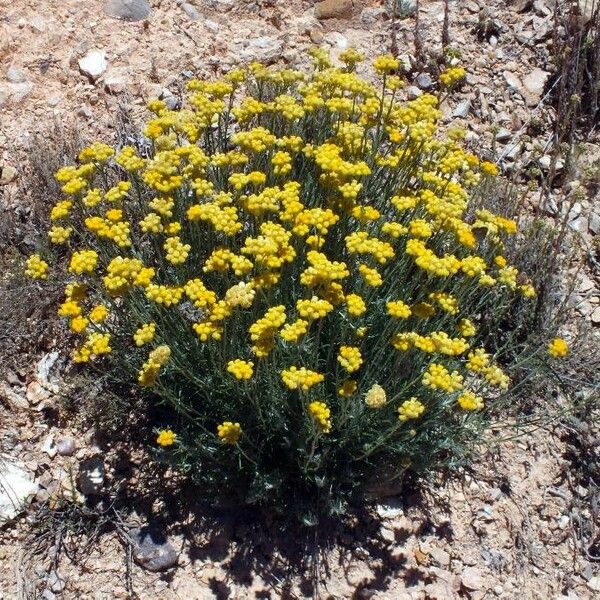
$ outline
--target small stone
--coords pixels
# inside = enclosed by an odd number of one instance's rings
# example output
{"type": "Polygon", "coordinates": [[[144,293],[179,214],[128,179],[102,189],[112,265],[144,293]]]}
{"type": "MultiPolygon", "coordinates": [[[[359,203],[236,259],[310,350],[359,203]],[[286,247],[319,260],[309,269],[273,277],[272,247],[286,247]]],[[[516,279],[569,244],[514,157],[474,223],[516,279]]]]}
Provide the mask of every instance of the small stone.
{"type": "Polygon", "coordinates": [[[315,4],[315,17],[318,19],[325,19],[334,18],[345,19],[351,17],[353,8],[352,0],[323,0],[315,4]]]}
{"type": "Polygon", "coordinates": [[[570,517],[566,515],[562,515],[558,520],[557,524],[558,524],[559,529],[563,530],[567,528],[570,523],[570,517]]]}
{"type": "Polygon", "coordinates": [[[103,488],[105,475],[103,459],[101,457],[95,456],[82,461],[79,470],[77,481],[79,490],[86,496],[98,494],[103,488]]]}
{"type": "Polygon", "coordinates": [[[405,18],[412,16],[416,13],[417,3],[416,5],[416,0],[386,0],[386,4],[390,15],[394,12],[396,17],[405,18]]]}
{"type": "Polygon", "coordinates": [[[9,82],[14,83],[22,83],[27,81],[27,76],[25,72],[20,68],[12,64],[7,71],[7,78],[9,82]]]}
{"type": "Polygon", "coordinates": [[[417,98],[423,94],[422,90],[415,86],[410,86],[406,88],[407,97],[409,100],[413,100],[417,98]]]}
{"type": "Polygon", "coordinates": [[[309,32],[309,36],[312,42],[319,45],[323,43],[324,39],[322,32],[315,28],[311,28],[309,32]]]}
{"type": "Polygon", "coordinates": [[[72,456],[75,452],[76,448],[75,441],[70,437],[65,437],[59,439],[56,444],[56,449],[59,455],[64,456],[72,456]]]}
{"type": "Polygon", "coordinates": [[[162,571],[168,569],[176,564],[178,559],[178,555],[175,549],[167,539],[164,533],[151,526],[147,526],[142,528],[137,528],[130,530],[129,534],[133,544],[133,558],[139,565],[151,571],[162,571]]]}
{"type": "Polygon", "coordinates": [[[386,10],[382,7],[367,7],[361,12],[360,19],[361,23],[365,26],[372,26],[384,16],[386,15],[386,10]]]}
{"type": "Polygon", "coordinates": [[[33,381],[28,384],[26,392],[27,399],[31,405],[36,405],[45,400],[49,399],[51,393],[37,381],[33,381]]]}
{"type": "Polygon", "coordinates": [[[399,502],[395,502],[390,498],[390,502],[385,504],[378,504],[376,507],[376,511],[379,517],[383,519],[391,519],[399,517],[404,514],[404,510],[399,502]]]}
{"type": "Polygon", "coordinates": [[[109,0],[104,7],[104,11],[107,15],[127,21],[133,22],[145,19],[149,16],[150,10],[150,5],[148,0],[109,0]]]}
{"type": "Polygon", "coordinates": [[[200,20],[202,15],[200,13],[196,8],[196,7],[188,2],[186,2],[181,5],[182,9],[191,20],[195,21],[200,20]]]}
{"type": "Polygon", "coordinates": [[[106,58],[106,53],[104,50],[96,49],[92,49],[82,58],[78,62],[80,71],[89,78],[93,82],[97,80],[106,70],[108,65],[106,58]]]}
{"type": "Polygon", "coordinates": [[[10,83],[10,98],[13,103],[16,104],[20,103],[23,100],[33,91],[33,84],[29,81],[18,83],[10,83]]]}
{"type": "Polygon", "coordinates": [[[587,217],[582,215],[576,218],[569,222],[569,227],[573,230],[583,235],[587,234],[589,225],[587,217]]]}
{"type": "Polygon", "coordinates": [[[17,169],[10,165],[6,164],[1,167],[0,176],[0,185],[6,185],[10,183],[16,179],[18,175],[17,169]]]}
{"type": "Polygon", "coordinates": [[[470,100],[464,100],[457,105],[454,109],[452,113],[453,117],[462,118],[467,117],[470,111],[471,105],[470,100]]]}
{"type": "Polygon", "coordinates": [[[597,326],[598,325],[600,325],[600,306],[597,306],[592,312],[590,315],[590,319],[593,324],[597,326]]]}
{"type": "Polygon", "coordinates": [[[537,105],[541,99],[544,92],[544,89],[550,73],[536,67],[534,70],[523,78],[523,94],[525,98],[526,104],[530,107],[537,105]]]}
{"type": "Polygon", "coordinates": [[[513,73],[509,71],[504,71],[503,76],[508,85],[516,90],[520,90],[522,83],[518,76],[513,73]]]}
{"type": "Polygon", "coordinates": [[[469,590],[481,590],[484,586],[484,580],[480,570],[474,567],[467,567],[462,571],[461,578],[461,582],[463,586],[469,590]]]}
{"type": "Polygon", "coordinates": [[[118,68],[112,68],[107,71],[104,77],[104,89],[110,94],[116,95],[126,92],[129,81],[129,77],[126,69],[117,67],[118,68]]]}
{"type": "Polygon", "coordinates": [[[56,600],[56,595],[54,592],[49,589],[45,589],[41,597],[42,600],[56,600]]]}
{"type": "Polygon", "coordinates": [[[600,214],[598,214],[593,212],[590,214],[589,221],[589,230],[595,235],[599,234],[600,232],[600,214]]]}
{"type": "Polygon", "coordinates": [[[450,565],[450,554],[444,550],[436,547],[432,547],[429,552],[430,555],[436,563],[442,567],[446,567],[450,565]]]}
{"type": "Polygon", "coordinates": [[[33,475],[25,469],[23,465],[19,463],[9,461],[8,457],[0,456],[0,524],[13,519],[21,512],[25,505],[38,492],[38,484],[33,482],[33,475]]]}
{"type": "Polygon", "coordinates": [[[600,591],[600,576],[594,576],[587,582],[587,586],[592,590],[595,591],[600,591]]]}
{"type": "Polygon", "coordinates": [[[62,99],[62,98],[59,94],[55,94],[48,98],[47,102],[48,106],[53,107],[55,107],[59,105],[62,99]]]}
{"type": "Polygon", "coordinates": [[[432,77],[427,73],[421,73],[417,75],[417,76],[415,81],[419,88],[425,90],[430,89],[434,84],[432,77]]]}
{"type": "Polygon", "coordinates": [[[248,41],[245,45],[240,54],[241,60],[256,60],[270,63],[277,60],[280,56],[283,50],[283,42],[276,37],[262,36],[248,41]]]}
{"type": "Polygon", "coordinates": [[[549,169],[551,165],[552,159],[549,155],[544,155],[538,159],[538,166],[542,169],[546,171],[549,170],[549,169]]]}
{"type": "Polygon", "coordinates": [[[501,142],[505,142],[511,139],[513,135],[511,131],[505,128],[500,128],[496,133],[495,137],[497,141],[501,142]]]}
{"type": "Polygon", "coordinates": [[[493,589],[494,593],[499,596],[503,594],[504,592],[504,588],[500,585],[496,585],[493,589]]]}

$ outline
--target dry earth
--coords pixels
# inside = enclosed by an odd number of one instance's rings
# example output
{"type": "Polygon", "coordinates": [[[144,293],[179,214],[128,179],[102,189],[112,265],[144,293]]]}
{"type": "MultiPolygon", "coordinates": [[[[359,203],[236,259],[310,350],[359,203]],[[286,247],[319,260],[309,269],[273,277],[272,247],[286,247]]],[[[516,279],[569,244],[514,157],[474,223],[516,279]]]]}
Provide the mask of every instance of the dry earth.
{"type": "MultiPolygon", "coordinates": [[[[515,440],[500,442],[485,454],[480,467],[460,484],[451,481],[432,487],[428,497],[395,499],[377,508],[382,524],[362,516],[323,554],[316,592],[306,572],[294,567],[303,549],[272,528],[262,532],[244,515],[212,515],[217,533],[191,513],[166,520],[168,499],[159,495],[144,510],[133,502],[127,525],[159,520],[179,555],[178,566],[164,573],[152,573],[131,562],[121,536],[112,528],[87,549],[66,544],[57,555],[32,552],[48,542],[28,533],[38,506],[55,493],[78,495],[72,482],[83,459],[99,455],[106,459],[108,483],[119,483],[135,496],[137,470],[143,458],[133,460],[133,474],[123,475],[116,450],[66,419],[56,387],[61,360],[47,372],[48,355],[39,354],[20,358],[17,372],[3,373],[0,389],[0,452],[21,462],[38,486],[32,505],[20,519],[0,528],[0,600],[22,598],[106,600],[131,597],[132,589],[139,599],[270,598],[330,598],[419,599],[423,598],[588,599],[600,596],[597,535],[597,488],[574,472],[565,430],[539,429],[515,440]],[[80,560],[70,560],[69,550],[80,549],[80,560]]],[[[21,180],[35,135],[47,136],[56,122],[72,125],[85,136],[111,140],[119,107],[125,107],[135,119],[143,115],[145,101],[158,94],[177,103],[184,81],[192,76],[210,77],[241,61],[261,60],[303,66],[308,63],[306,49],[315,43],[330,46],[333,55],[352,45],[372,56],[391,47],[390,22],[382,2],[371,0],[327,0],[337,17],[316,19],[313,1],[152,0],[148,17],[131,23],[105,14],[106,0],[3,0],[0,12],[0,203],[4,212],[27,203],[21,180]]],[[[444,112],[468,128],[468,141],[474,148],[491,148],[508,173],[518,161],[533,161],[544,170],[553,113],[545,101],[550,72],[549,53],[552,7],[549,0],[505,2],[451,1],[450,41],[469,71],[467,86],[443,104],[444,112]],[[539,129],[535,140],[523,137],[534,118],[539,129]]],[[[441,47],[443,2],[421,1],[420,17],[424,48],[435,58],[441,47]]],[[[598,198],[588,197],[568,216],[585,249],[600,231],[598,198]]],[[[579,312],[594,325],[600,324],[599,284],[590,271],[580,274],[576,301],[579,312]]],[[[397,21],[397,43],[404,62],[414,64],[414,14],[397,21]]],[[[413,73],[408,96],[434,85],[425,71],[413,73]]],[[[599,146],[589,145],[585,161],[597,160],[599,146]]]]}

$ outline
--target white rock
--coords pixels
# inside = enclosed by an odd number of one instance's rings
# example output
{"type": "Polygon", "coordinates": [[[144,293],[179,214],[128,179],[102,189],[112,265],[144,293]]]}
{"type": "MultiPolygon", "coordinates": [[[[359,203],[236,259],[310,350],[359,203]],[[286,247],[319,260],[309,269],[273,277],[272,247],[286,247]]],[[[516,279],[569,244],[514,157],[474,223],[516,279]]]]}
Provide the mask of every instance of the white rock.
{"type": "Polygon", "coordinates": [[[34,88],[33,83],[27,81],[19,83],[8,83],[9,91],[9,97],[13,104],[18,104],[25,98],[30,95],[34,88]]]}
{"type": "Polygon", "coordinates": [[[111,94],[120,94],[125,92],[130,81],[129,74],[125,68],[116,67],[118,68],[110,68],[106,73],[104,77],[104,86],[106,91],[111,94]]]}
{"type": "Polygon", "coordinates": [[[464,587],[470,590],[481,590],[484,586],[484,580],[480,570],[474,567],[466,567],[463,571],[461,575],[461,582],[464,587]]]}
{"type": "Polygon", "coordinates": [[[590,316],[590,318],[591,322],[595,325],[600,325],[600,306],[597,306],[593,311],[590,316]]]}
{"type": "Polygon", "coordinates": [[[27,76],[25,72],[20,68],[15,65],[11,65],[7,71],[7,78],[9,82],[16,83],[22,83],[27,81],[27,76]]]}
{"type": "Polygon", "coordinates": [[[82,58],[78,62],[79,68],[82,73],[87,76],[93,81],[95,81],[106,71],[108,64],[106,57],[106,53],[104,50],[96,49],[92,49],[82,58]]]}
{"type": "Polygon", "coordinates": [[[32,474],[25,470],[24,466],[7,457],[0,456],[0,523],[14,519],[22,510],[30,498],[34,496],[38,489],[38,485],[34,483],[32,474]]]}
{"type": "Polygon", "coordinates": [[[594,576],[587,582],[587,586],[592,590],[595,591],[600,591],[600,576],[594,576]]]}
{"type": "Polygon", "coordinates": [[[266,36],[263,36],[250,40],[240,53],[241,60],[257,60],[267,62],[273,62],[281,55],[283,48],[283,42],[276,37],[266,36]]]}
{"type": "Polygon", "coordinates": [[[110,16],[127,21],[138,21],[148,18],[150,11],[150,5],[148,0],[109,0],[104,7],[104,12],[110,16]]]}
{"type": "Polygon", "coordinates": [[[535,68],[532,72],[526,75],[523,79],[523,92],[527,105],[531,107],[536,105],[541,100],[547,80],[551,73],[538,68],[535,68]]]}

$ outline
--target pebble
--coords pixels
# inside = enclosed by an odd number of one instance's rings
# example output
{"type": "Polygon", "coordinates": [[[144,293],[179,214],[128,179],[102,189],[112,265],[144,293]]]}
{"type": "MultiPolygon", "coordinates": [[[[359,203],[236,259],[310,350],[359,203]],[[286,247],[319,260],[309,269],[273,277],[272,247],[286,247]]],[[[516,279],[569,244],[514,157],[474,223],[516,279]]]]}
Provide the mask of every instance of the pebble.
{"type": "Polygon", "coordinates": [[[191,20],[195,21],[200,20],[202,16],[195,6],[187,2],[186,2],[181,5],[182,9],[191,20]]]}
{"type": "Polygon", "coordinates": [[[240,54],[241,60],[257,60],[269,63],[278,59],[283,50],[283,42],[276,37],[266,36],[262,36],[257,38],[249,40],[244,46],[240,54]]]}
{"type": "Polygon", "coordinates": [[[85,460],[80,464],[77,482],[79,490],[86,496],[98,494],[103,488],[105,476],[104,464],[101,457],[95,456],[85,460]]]}
{"type": "Polygon", "coordinates": [[[596,325],[600,325],[600,306],[597,306],[592,312],[590,315],[590,319],[593,324],[596,325]]]}
{"type": "Polygon", "coordinates": [[[413,100],[417,98],[423,94],[422,90],[415,86],[408,86],[406,89],[407,98],[410,100],[413,100]]]}
{"type": "Polygon", "coordinates": [[[360,19],[361,23],[365,26],[372,26],[378,21],[386,15],[386,10],[382,7],[367,7],[361,12],[360,19]]]}
{"type": "Polygon", "coordinates": [[[353,5],[352,0],[323,0],[315,4],[315,17],[318,19],[326,19],[333,18],[344,19],[352,17],[353,5]]]}
{"type": "Polygon", "coordinates": [[[104,87],[107,92],[115,95],[120,94],[126,91],[129,80],[128,73],[125,68],[118,68],[112,68],[107,71],[104,77],[104,87]]]}
{"type": "Polygon", "coordinates": [[[570,518],[566,515],[562,515],[558,520],[557,524],[560,529],[563,530],[567,528],[570,522],[570,518]]]}
{"type": "MultiPolygon", "coordinates": [[[[15,180],[19,172],[11,165],[4,165],[0,174],[0,185],[6,185],[15,180]]],[[[2,390],[4,397],[6,397],[10,404],[17,408],[24,404],[25,408],[27,408],[27,401],[24,397],[22,403],[21,400],[7,385],[2,390]]]]}
{"type": "Polygon", "coordinates": [[[70,437],[63,437],[58,440],[56,444],[56,449],[59,455],[64,456],[72,456],[75,452],[76,448],[75,441],[70,437]]]}
{"type": "Polygon", "coordinates": [[[532,107],[537,105],[541,99],[544,92],[544,89],[550,73],[536,67],[535,69],[522,78],[524,96],[527,106],[532,107]]]}
{"type": "Polygon", "coordinates": [[[104,50],[96,49],[92,49],[86,53],[86,55],[78,61],[80,71],[94,82],[106,71],[108,64],[106,57],[106,53],[104,50]]]}
{"type": "Polygon", "coordinates": [[[471,103],[468,99],[459,103],[454,109],[452,113],[453,117],[462,118],[468,116],[471,107],[471,103]]]}
{"type": "Polygon", "coordinates": [[[387,7],[390,14],[394,11],[396,16],[402,18],[406,18],[411,16],[415,14],[417,7],[416,0],[386,0],[387,7]]]}
{"type": "Polygon", "coordinates": [[[448,567],[450,564],[450,554],[444,550],[436,547],[432,547],[429,552],[434,561],[442,567],[448,567]]]}
{"type": "Polygon", "coordinates": [[[484,586],[484,580],[480,570],[474,567],[467,567],[462,571],[461,578],[461,582],[463,586],[469,590],[481,590],[484,586]]]}
{"type": "Polygon", "coordinates": [[[139,565],[151,571],[162,571],[168,569],[176,564],[178,559],[178,555],[175,549],[167,539],[164,533],[151,526],[132,529],[129,533],[133,543],[133,558],[139,565]]]}
{"type": "Polygon", "coordinates": [[[148,0],[109,0],[104,6],[104,11],[107,15],[127,21],[133,22],[145,19],[149,16],[150,10],[150,5],[148,0]]]}
{"type": "Polygon", "coordinates": [[[591,590],[600,592],[600,576],[593,576],[587,583],[587,585],[591,590]]]}
{"type": "Polygon", "coordinates": [[[501,142],[505,142],[511,139],[513,135],[511,131],[505,128],[500,128],[496,133],[495,137],[497,141],[501,142]]]}
{"type": "Polygon", "coordinates": [[[27,81],[19,83],[13,83],[9,84],[10,88],[10,98],[14,104],[18,104],[28,96],[33,90],[33,83],[27,81]]]}
{"type": "Polygon", "coordinates": [[[12,64],[7,71],[7,78],[9,82],[14,83],[23,83],[27,81],[27,76],[25,72],[20,68],[12,64]]]}
{"type": "Polygon", "coordinates": [[[38,484],[33,482],[33,476],[21,464],[14,462],[10,462],[7,457],[0,456],[0,481],[3,483],[0,486],[0,524],[13,519],[19,514],[29,500],[35,495],[38,490],[38,484]]]}
{"type": "Polygon", "coordinates": [[[419,88],[426,90],[430,89],[434,84],[432,77],[427,73],[419,73],[416,78],[415,81],[419,88]]]}

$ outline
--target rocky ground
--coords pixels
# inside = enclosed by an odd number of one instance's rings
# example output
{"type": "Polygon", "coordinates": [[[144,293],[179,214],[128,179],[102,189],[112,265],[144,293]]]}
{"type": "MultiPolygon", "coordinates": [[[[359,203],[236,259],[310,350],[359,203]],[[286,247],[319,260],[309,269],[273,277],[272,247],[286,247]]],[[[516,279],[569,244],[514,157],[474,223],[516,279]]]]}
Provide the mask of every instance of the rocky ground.
{"type": "MultiPolygon", "coordinates": [[[[372,56],[393,44],[389,4],[381,0],[256,0],[88,0],[15,0],[0,6],[0,210],[23,210],[28,201],[23,178],[36,140],[56,130],[55,123],[74,128],[87,138],[111,139],[115,134],[117,112],[125,110],[133,120],[143,117],[145,101],[156,96],[178,104],[185,79],[215,75],[242,61],[282,62],[302,67],[308,64],[306,50],[315,43],[329,47],[334,56],[350,45],[372,56]]],[[[135,492],[139,463],[124,475],[116,452],[91,431],[69,421],[62,409],[61,357],[50,351],[18,358],[18,368],[0,370],[0,492],[9,480],[16,493],[34,499],[26,512],[14,520],[6,494],[0,495],[0,508],[12,521],[0,530],[0,598],[78,599],[147,598],[300,598],[315,595],[307,574],[294,567],[303,548],[294,549],[274,531],[260,532],[244,516],[211,516],[220,528],[216,533],[191,513],[158,523],[166,538],[144,536],[144,527],[164,511],[166,499],[157,498],[147,511],[134,509],[96,534],[73,516],[72,527],[86,535],[48,539],[48,528],[30,528],[48,517],[35,511],[56,494],[72,499],[118,485],[135,492]],[[163,572],[151,571],[156,561],[177,566],[163,572]],[[131,526],[143,529],[132,541],[123,534],[131,526]]],[[[450,482],[430,488],[434,497],[391,501],[377,508],[382,524],[365,517],[358,519],[322,557],[317,597],[398,599],[409,598],[564,598],[585,600],[600,593],[597,487],[574,468],[573,454],[584,452],[564,427],[558,430],[540,429],[519,439],[500,442],[487,452],[480,468],[460,483],[450,482]]],[[[555,116],[549,102],[553,84],[551,56],[553,6],[550,0],[485,1],[450,2],[450,49],[468,71],[467,84],[442,105],[446,119],[468,128],[467,144],[500,164],[507,176],[534,167],[543,175],[552,167],[550,131],[555,116]]],[[[549,218],[565,217],[585,255],[592,256],[600,229],[600,204],[595,194],[600,163],[600,147],[593,138],[581,148],[578,165],[568,185],[553,190],[542,208],[549,218]],[[583,190],[573,202],[572,194],[578,187],[583,190]]],[[[441,51],[445,3],[421,0],[419,19],[425,59],[419,66],[414,47],[415,4],[404,0],[396,25],[397,47],[408,72],[407,97],[435,88],[432,65],[441,51]]],[[[587,261],[577,272],[573,305],[593,329],[600,324],[599,270],[587,261]]],[[[589,436],[586,452],[597,452],[592,432],[577,430],[577,440],[589,436]]],[[[525,196],[532,209],[540,211],[538,193],[525,196]]]]}

